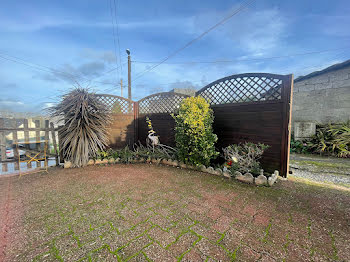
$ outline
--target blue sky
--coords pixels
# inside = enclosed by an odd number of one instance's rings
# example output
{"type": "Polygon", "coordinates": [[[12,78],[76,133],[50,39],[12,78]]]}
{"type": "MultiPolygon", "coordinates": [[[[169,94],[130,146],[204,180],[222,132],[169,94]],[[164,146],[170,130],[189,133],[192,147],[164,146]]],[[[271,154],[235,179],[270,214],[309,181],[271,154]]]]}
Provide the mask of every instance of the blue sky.
{"type": "MultiPolygon", "coordinates": [[[[127,1],[116,0],[121,60],[119,56],[118,40],[113,38],[113,30],[110,0],[82,1],[78,0],[70,1],[11,1],[1,0],[0,8],[0,109],[24,112],[39,112],[44,108],[57,101],[58,97],[72,87],[75,81],[84,86],[88,86],[97,93],[107,93],[120,95],[120,87],[108,83],[118,84],[122,76],[125,85],[127,83],[126,48],[131,49],[132,61],[132,76],[133,78],[154,64],[137,63],[137,61],[159,61],[170,54],[237,9],[243,1],[210,0],[192,1],[131,0],[127,1]],[[45,67],[34,68],[8,60],[14,57],[45,67]],[[116,70],[106,73],[121,64],[123,70],[116,70]]],[[[138,99],[156,92],[168,91],[175,87],[191,87],[199,88],[219,78],[238,73],[249,72],[268,72],[280,74],[294,73],[297,77],[341,61],[349,59],[350,44],[350,3],[346,0],[296,0],[292,1],[270,0],[256,0],[252,5],[169,60],[133,82],[133,99],[138,99]],[[268,58],[324,50],[333,50],[328,52],[283,58],[263,59],[268,58]],[[232,63],[202,63],[180,64],[189,61],[217,61],[232,59],[232,63]]],[[[127,91],[125,87],[124,97],[127,91]]]]}

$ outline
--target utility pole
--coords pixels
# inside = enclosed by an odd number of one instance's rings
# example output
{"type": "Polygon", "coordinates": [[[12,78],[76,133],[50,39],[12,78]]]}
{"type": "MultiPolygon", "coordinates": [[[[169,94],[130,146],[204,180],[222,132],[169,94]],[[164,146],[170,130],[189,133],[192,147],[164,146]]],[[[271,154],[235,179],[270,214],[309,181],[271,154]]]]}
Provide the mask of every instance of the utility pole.
{"type": "Polygon", "coordinates": [[[123,97],[123,81],[121,78],[120,82],[121,90],[121,97],[123,97]]]}
{"type": "Polygon", "coordinates": [[[131,100],[132,100],[131,87],[131,63],[130,50],[128,49],[126,49],[126,53],[128,54],[128,99],[131,100]]]}

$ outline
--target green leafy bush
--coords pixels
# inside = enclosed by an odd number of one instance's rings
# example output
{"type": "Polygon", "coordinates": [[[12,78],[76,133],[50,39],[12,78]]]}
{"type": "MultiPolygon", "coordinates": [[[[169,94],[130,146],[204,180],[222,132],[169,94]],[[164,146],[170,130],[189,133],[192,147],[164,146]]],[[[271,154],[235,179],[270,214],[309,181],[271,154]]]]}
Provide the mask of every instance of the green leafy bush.
{"type": "Polygon", "coordinates": [[[208,165],[212,159],[216,158],[219,153],[215,151],[215,142],[217,141],[217,137],[213,132],[212,125],[214,117],[213,112],[208,102],[203,97],[190,97],[183,100],[177,114],[172,116],[175,120],[176,124],[175,130],[176,134],[175,138],[176,142],[178,160],[195,165],[208,165]]]}
{"type": "Polygon", "coordinates": [[[269,148],[269,146],[264,144],[256,144],[249,142],[241,144],[234,144],[224,148],[223,147],[224,157],[226,161],[226,166],[232,170],[230,171],[239,171],[243,173],[249,172],[255,175],[259,175],[261,167],[260,163],[260,159],[265,150],[269,148]]]}
{"type": "Polygon", "coordinates": [[[329,155],[333,155],[339,157],[350,157],[350,122],[346,122],[348,123],[330,124],[326,126],[322,126],[317,129],[316,134],[307,144],[313,152],[323,154],[329,155]]]}
{"type": "Polygon", "coordinates": [[[307,142],[303,141],[301,141],[297,140],[297,141],[292,138],[291,137],[290,148],[290,152],[293,153],[304,154],[311,153],[312,151],[310,147],[307,142]]]}

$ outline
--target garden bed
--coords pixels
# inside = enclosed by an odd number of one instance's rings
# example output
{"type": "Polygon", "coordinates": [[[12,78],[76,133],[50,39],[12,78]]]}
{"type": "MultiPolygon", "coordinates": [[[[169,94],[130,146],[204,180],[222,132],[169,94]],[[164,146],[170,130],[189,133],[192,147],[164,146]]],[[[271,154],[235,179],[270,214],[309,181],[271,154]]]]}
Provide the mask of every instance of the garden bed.
{"type": "MultiPolygon", "coordinates": [[[[226,178],[230,180],[235,179],[244,183],[250,184],[254,184],[258,186],[273,186],[277,180],[279,174],[278,170],[271,174],[264,173],[262,169],[260,175],[255,177],[250,173],[246,173],[242,174],[241,172],[237,171],[233,173],[226,168],[223,169],[219,168],[207,167],[203,165],[197,167],[180,162],[176,160],[168,159],[148,159],[141,158],[137,159],[131,159],[127,161],[132,164],[139,163],[150,163],[158,165],[166,165],[175,167],[179,167],[184,169],[195,170],[214,175],[219,176],[226,178]]],[[[98,165],[119,164],[124,163],[118,158],[116,159],[102,159],[95,160],[91,159],[88,163],[88,165],[98,165]]],[[[63,168],[71,168],[72,164],[68,161],[66,161],[63,168]]]]}

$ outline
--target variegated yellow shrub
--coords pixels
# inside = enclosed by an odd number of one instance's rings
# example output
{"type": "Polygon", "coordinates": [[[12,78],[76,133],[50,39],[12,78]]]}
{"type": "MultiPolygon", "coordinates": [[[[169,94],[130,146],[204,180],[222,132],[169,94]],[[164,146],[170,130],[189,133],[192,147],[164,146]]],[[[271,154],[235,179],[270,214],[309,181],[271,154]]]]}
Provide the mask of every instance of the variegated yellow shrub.
{"type": "Polygon", "coordinates": [[[200,164],[208,165],[211,159],[214,159],[219,153],[215,151],[215,142],[217,141],[217,137],[213,132],[212,125],[214,117],[213,112],[208,102],[203,97],[190,97],[183,100],[177,114],[173,116],[176,123],[175,132],[176,130],[176,144],[178,152],[178,159],[184,162],[195,165],[202,165],[200,164]]]}

